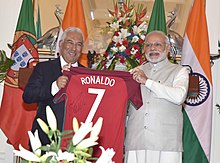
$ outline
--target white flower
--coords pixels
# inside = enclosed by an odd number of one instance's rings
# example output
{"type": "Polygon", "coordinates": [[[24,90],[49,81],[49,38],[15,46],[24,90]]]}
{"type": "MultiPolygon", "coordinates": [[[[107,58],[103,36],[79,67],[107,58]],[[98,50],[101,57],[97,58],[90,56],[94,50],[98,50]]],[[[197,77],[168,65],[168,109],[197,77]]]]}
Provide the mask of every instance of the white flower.
{"type": "Polygon", "coordinates": [[[126,47],[123,45],[119,47],[119,51],[122,52],[126,50],[126,47]]]}
{"type": "Polygon", "coordinates": [[[131,51],[132,56],[133,55],[137,53],[139,51],[136,49],[132,48],[131,51]]]}
{"type": "Polygon", "coordinates": [[[116,47],[112,47],[111,50],[116,53],[118,52],[118,48],[116,47]]]}
{"type": "Polygon", "coordinates": [[[134,25],[132,29],[133,29],[134,34],[139,34],[139,36],[142,31],[147,31],[147,27],[146,22],[142,22],[139,26],[134,25]]]}
{"type": "Polygon", "coordinates": [[[119,28],[119,21],[115,22],[114,21],[111,25],[110,23],[110,27],[112,27],[116,32],[119,28]]]}
{"type": "Polygon", "coordinates": [[[51,106],[47,106],[46,109],[46,113],[47,119],[49,126],[53,132],[54,131],[57,130],[57,123],[56,118],[51,108],[49,107],[51,106]]]}
{"type": "Polygon", "coordinates": [[[122,35],[121,36],[121,38],[125,38],[131,35],[132,34],[128,32],[128,29],[126,29],[122,28],[121,30],[121,34],[120,32],[118,33],[122,35]]]}
{"type": "Polygon", "coordinates": [[[34,134],[33,136],[33,133],[30,131],[28,131],[28,134],[30,139],[30,143],[33,151],[35,155],[39,156],[40,158],[41,154],[41,150],[37,148],[41,147],[42,143],[41,145],[41,142],[39,138],[38,131],[37,129],[34,134]]]}
{"type": "Polygon", "coordinates": [[[73,161],[75,158],[75,157],[74,153],[70,153],[66,151],[65,152],[61,152],[63,151],[61,150],[58,151],[58,155],[57,159],[58,161],[65,160],[69,162],[69,161],[73,161]]]}
{"type": "Polygon", "coordinates": [[[138,36],[135,36],[133,37],[131,42],[138,42],[139,38],[138,36]]]}
{"type": "Polygon", "coordinates": [[[35,155],[34,153],[27,150],[20,145],[19,146],[19,150],[21,151],[15,150],[12,151],[16,154],[15,155],[20,157],[26,160],[37,162],[41,162],[39,161],[41,160],[39,156],[35,155]]]}
{"type": "Polygon", "coordinates": [[[85,137],[92,129],[92,122],[88,122],[90,123],[82,123],[79,129],[75,134],[72,139],[73,145],[76,145],[85,138],[85,137]]]}
{"type": "Polygon", "coordinates": [[[90,137],[88,138],[87,138],[81,141],[76,147],[78,149],[84,149],[98,144],[98,143],[94,141],[98,140],[98,137],[90,137]]]}
{"type": "Polygon", "coordinates": [[[141,30],[142,29],[138,28],[135,24],[133,27],[133,33],[135,34],[139,34],[141,30]]]}
{"type": "Polygon", "coordinates": [[[105,150],[102,146],[98,147],[102,150],[102,153],[98,160],[97,159],[96,163],[114,163],[112,160],[112,159],[115,154],[115,150],[114,152],[113,148],[109,148],[105,150]]]}
{"type": "Polygon", "coordinates": [[[90,132],[90,137],[98,137],[99,133],[100,133],[103,121],[103,118],[101,117],[99,117],[97,121],[93,127],[91,133],[90,132]]]}
{"type": "Polygon", "coordinates": [[[47,125],[42,119],[38,118],[37,117],[37,121],[43,131],[47,134],[49,133],[49,129],[47,125]]]}
{"type": "Polygon", "coordinates": [[[122,43],[122,39],[120,34],[119,32],[119,36],[115,36],[111,39],[116,43],[122,43]]]}
{"type": "Polygon", "coordinates": [[[73,121],[73,128],[74,132],[77,132],[79,129],[79,125],[77,120],[74,116],[73,121]]]}
{"type": "Polygon", "coordinates": [[[143,40],[145,40],[145,35],[141,35],[140,38],[143,40]]]}
{"type": "Polygon", "coordinates": [[[139,25],[139,29],[141,29],[143,31],[147,31],[147,25],[145,21],[143,22],[139,25]]]}
{"type": "Polygon", "coordinates": [[[124,21],[128,20],[130,19],[126,17],[126,15],[124,15],[124,16],[119,18],[118,22],[120,23],[121,22],[126,22],[124,21]]]}

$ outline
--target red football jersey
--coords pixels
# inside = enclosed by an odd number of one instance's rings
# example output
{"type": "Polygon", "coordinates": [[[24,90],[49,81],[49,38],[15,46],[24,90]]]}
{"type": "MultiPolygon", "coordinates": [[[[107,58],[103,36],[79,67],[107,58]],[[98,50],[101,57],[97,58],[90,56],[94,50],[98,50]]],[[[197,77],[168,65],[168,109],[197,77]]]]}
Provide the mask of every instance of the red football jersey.
{"type": "Polygon", "coordinates": [[[140,109],[142,102],[140,87],[140,84],[133,80],[132,76],[129,72],[119,71],[115,71],[93,70],[84,68],[74,67],[69,71],[65,71],[64,75],[68,76],[69,80],[65,88],[60,90],[57,94],[55,98],[59,98],[62,94],[66,94],[68,98],[66,108],[66,114],[64,122],[64,130],[72,130],[72,121],[73,117],[77,118],[78,122],[88,122],[92,121],[94,125],[99,117],[103,117],[103,123],[101,131],[99,135],[98,141],[99,145],[94,148],[94,157],[100,156],[101,150],[97,147],[100,145],[104,147],[105,149],[109,148],[113,148],[116,153],[112,160],[118,163],[122,162],[123,155],[124,133],[125,124],[126,108],[128,100],[129,100],[140,109]]]}

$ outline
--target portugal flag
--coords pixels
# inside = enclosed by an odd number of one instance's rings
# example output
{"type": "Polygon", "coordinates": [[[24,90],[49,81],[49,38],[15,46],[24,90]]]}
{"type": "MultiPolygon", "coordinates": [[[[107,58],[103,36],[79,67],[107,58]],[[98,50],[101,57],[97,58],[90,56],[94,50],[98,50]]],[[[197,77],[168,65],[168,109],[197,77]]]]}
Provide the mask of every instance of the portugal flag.
{"type": "Polygon", "coordinates": [[[212,111],[212,79],[211,74],[210,59],[209,42],[205,11],[205,5],[204,0],[194,0],[194,3],[188,21],[185,32],[181,65],[191,65],[193,75],[199,76],[199,94],[194,98],[187,98],[185,107],[183,112],[184,116],[184,120],[183,151],[183,163],[208,163],[210,158],[211,131],[212,111]]]}
{"type": "Polygon", "coordinates": [[[23,103],[22,97],[23,91],[18,88],[18,72],[19,68],[23,68],[27,66],[29,59],[34,57],[38,57],[35,33],[33,11],[33,6],[31,0],[23,0],[15,33],[12,48],[11,55],[11,59],[14,60],[14,64],[10,67],[7,73],[4,84],[4,89],[1,107],[0,112],[0,127],[8,139],[8,143],[12,144],[16,150],[20,144],[28,150],[28,142],[29,140],[27,132],[29,130],[31,130],[33,120],[35,116],[36,112],[36,105],[28,105],[23,103]]]}
{"type": "MultiPolygon", "coordinates": [[[[58,51],[59,45],[58,47],[59,41],[60,39],[62,34],[65,29],[72,26],[73,27],[75,27],[80,28],[84,35],[84,39],[88,38],[87,37],[87,31],[86,24],[83,7],[82,0],[68,0],[67,6],[66,9],[62,23],[62,27],[59,33],[59,37],[58,38],[56,52],[58,51]]],[[[88,67],[88,63],[87,54],[82,54],[79,61],[81,64],[87,67],[88,67]]]]}

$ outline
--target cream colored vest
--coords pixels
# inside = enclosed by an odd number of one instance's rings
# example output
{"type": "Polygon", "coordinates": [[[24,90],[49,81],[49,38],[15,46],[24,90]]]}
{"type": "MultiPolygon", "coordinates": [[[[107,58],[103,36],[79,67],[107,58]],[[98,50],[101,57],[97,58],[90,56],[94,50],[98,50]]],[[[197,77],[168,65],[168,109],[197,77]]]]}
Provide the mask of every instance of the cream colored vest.
{"type": "MultiPolygon", "coordinates": [[[[143,102],[143,106],[137,111],[133,105],[130,106],[128,113],[128,118],[126,131],[126,136],[125,145],[126,151],[131,150],[151,150],[174,151],[182,151],[182,132],[183,122],[182,109],[182,105],[177,105],[173,103],[163,99],[157,98],[154,93],[142,85],[141,87],[143,102]]],[[[141,66],[147,76],[151,79],[155,81],[159,82],[168,86],[172,86],[173,81],[175,77],[182,67],[182,66],[170,63],[167,59],[162,62],[154,67],[151,63],[147,63],[141,66]]]]}

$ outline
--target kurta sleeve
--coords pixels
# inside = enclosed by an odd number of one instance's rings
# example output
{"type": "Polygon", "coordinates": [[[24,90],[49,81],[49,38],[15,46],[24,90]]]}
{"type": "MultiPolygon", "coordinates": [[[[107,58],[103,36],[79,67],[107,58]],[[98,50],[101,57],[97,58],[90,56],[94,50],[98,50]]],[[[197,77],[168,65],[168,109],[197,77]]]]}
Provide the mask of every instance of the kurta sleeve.
{"type": "Polygon", "coordinates": [[[186,97],[188,89],[189,78],[189,74],[186,68],[184,66],[175,77],[172,86],[167,86],[163,84],[157,82],[150,79],[147,80],[145,84],[146,87],[155,93],[158,98],[162,98],[179,105],[183,103],[186,97]]]}

